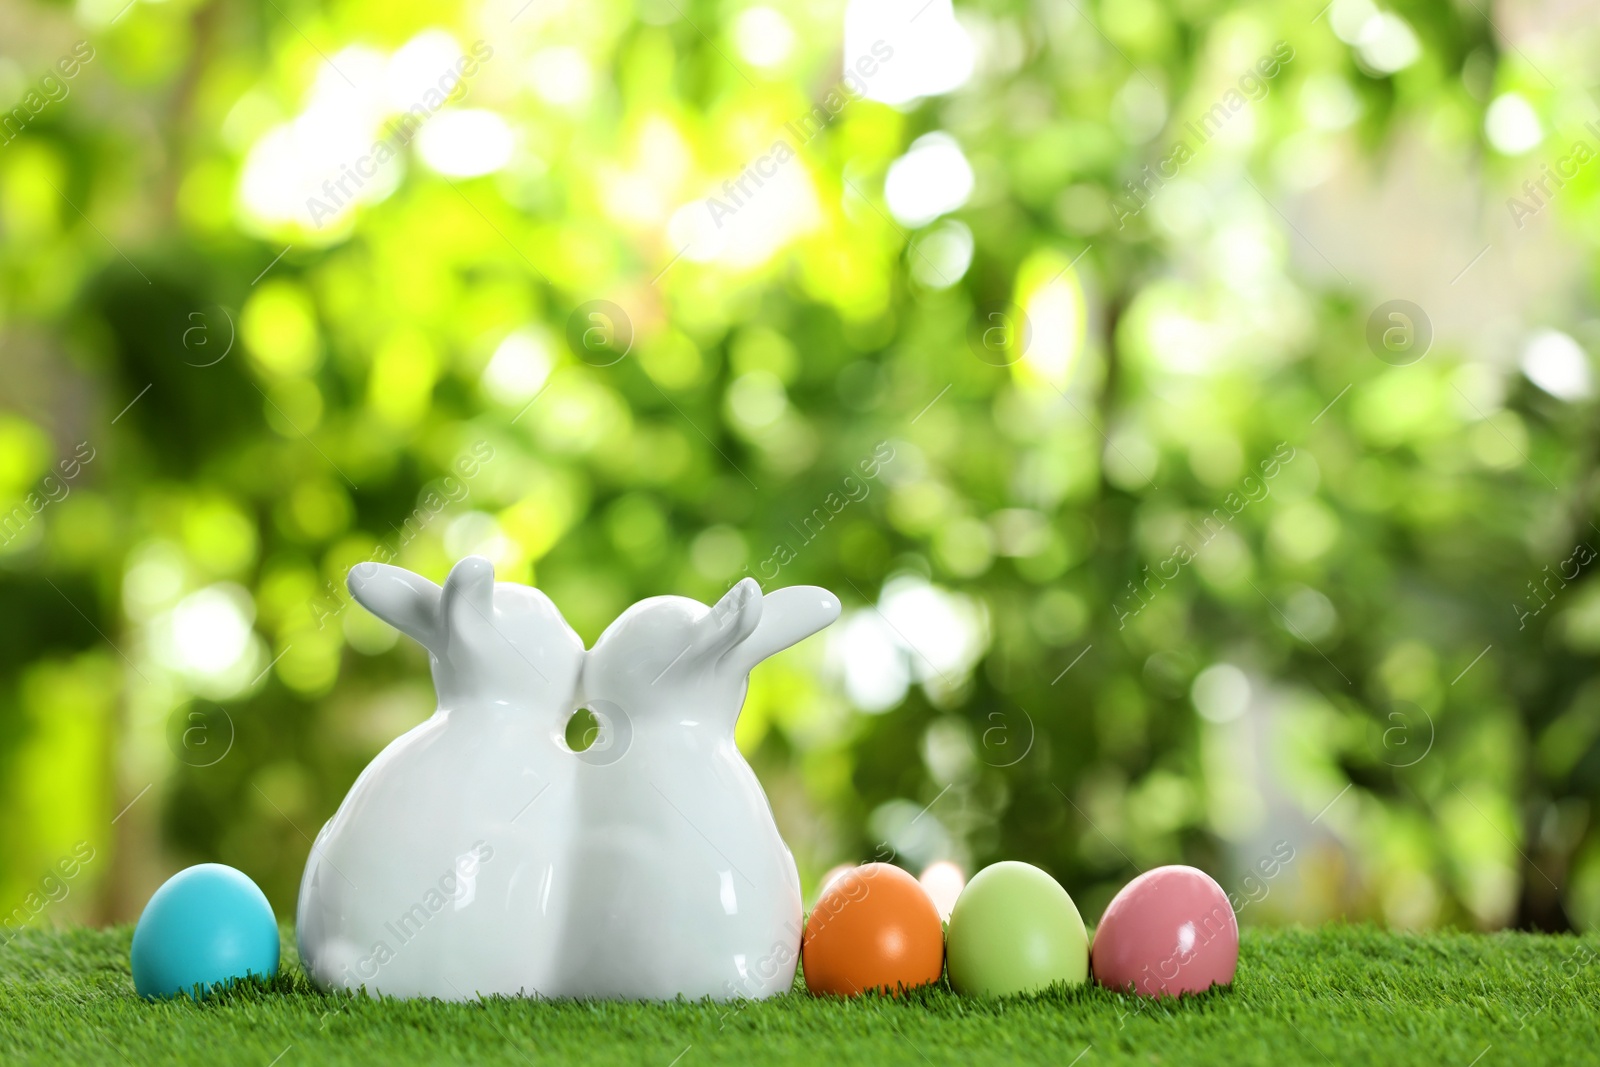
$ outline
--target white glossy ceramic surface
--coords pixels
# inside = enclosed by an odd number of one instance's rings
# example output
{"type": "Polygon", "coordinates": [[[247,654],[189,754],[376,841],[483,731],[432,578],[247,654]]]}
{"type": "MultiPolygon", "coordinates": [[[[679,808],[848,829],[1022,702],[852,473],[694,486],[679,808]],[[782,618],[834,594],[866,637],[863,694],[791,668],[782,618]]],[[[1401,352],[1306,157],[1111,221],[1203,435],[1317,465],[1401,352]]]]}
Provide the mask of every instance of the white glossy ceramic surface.
{"type": "Polygon", "coordinates": [[[440,704],[435,716],[389,745],[362,773],[312,848],[297,909],[300,952],[312,977],[324,986],[457,1000],[490,993],[641,998],[766,996],[789,989],[798,957],[802,919],[799,877],[759,782],[734,745],[734,727],[754,664],[830,624],[841,611],[836,597],[817,587],[793,587],[765,595],[747,578],[712,608],[682,597],[657,597],[635,604],[609,627],[589,653],[542,592],[494,580],[489,561],[468,557],[440,587],[400,569],[365,563],[350,573],[355,599],[428,648],[440,704]],[[567,720],[580,705],[593,709],[602,724],[593,746],[575,754],[563,740],[567,720]]]}
{"type": "Polygon", "coordinates": [[[633,605],[606,630],[586,657],[580,696],[603,723],[596,750],[613,734],[625,750],[615,758],[615,747],[582,766],[576,780],[577,833],[572,866],[571,920],[563,938],[562,990],[576,996],[643,998],[758,998],[789,990],[798,958],[803,919],[800,883],[792,854],[780,836],[764,791],[734,744],[734,729],[754,664],[829,625],[841,612],[837,597],[817,587],[790,587],[763,597],[756,581],[746,578],[712,608],[683,597],[655,597],[633,605]]]}
{"type": "Polygon", "coordinates": [[[314,980],[324,987],[365,988],[374,993],[462,1000],[481,994],[551,993],[569,882],[562,876],[573,830],[572,785],[576,762],[563,737],[583,657],[583,643],[544,594],[528,586],[495,583],[490,562],[470,557],[454,567],[443,588],[399,568],[367,563],[352,569],[348,586],[357,601],[428,648],[440,707],[433,716],[386,747],[362,773],[314,843],[302,880],[296,930],[302,959],[314,980]]]}

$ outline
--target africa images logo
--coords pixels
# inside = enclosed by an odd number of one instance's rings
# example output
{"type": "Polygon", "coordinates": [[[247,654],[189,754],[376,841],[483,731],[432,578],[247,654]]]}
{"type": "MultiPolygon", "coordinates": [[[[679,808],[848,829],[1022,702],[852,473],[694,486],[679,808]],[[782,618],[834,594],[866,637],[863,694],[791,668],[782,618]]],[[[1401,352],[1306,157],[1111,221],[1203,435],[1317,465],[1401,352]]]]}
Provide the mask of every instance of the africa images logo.
{"type": "Polygon", "coordinates": [[[1125,228],[1127,220],[1142,212],[1166,184],[1174,180],[1200,149],[1214,139],[1235,115],[1243,111],[1249,102],[1260,102],[1269,94],[1271,81],[1295,58],[1294,48],[1286,42],[1278,41],[1271,52],[1260,57],[1197,121],[1184,122],[1184,135],[1173,144],[1165,157],[1153,165],[1145,164],[1137,179],[1126,180],[1127,202],[1115,198],[1111,204],[1118,230],[1125,228]]]}
{"type": "Polygon", "coordinates": [[[784,124],[786,135],[778,137],[767,151],[743,167],[735,178],[724,181],[722,188],[725,200],[714,195],[706,198],[709,215],[718,230],[754,197],[767,181],[775,177],[782,166],[798,156],[799,149],[809,143],[833,122],[848,104],[866,96],[867,82],[895,55],[893,47],[880,39],[870,46],[871,55],[861,55],[852,66],[846,66],[841,81],[827,92],[820,103],[803,115],[784,124]]]}
{"type": "Polygon", "coordinates": [[[435,86],[431,87],[397,119],[390,120],[386,134],[371,145],[370,150],[351,163],[341,164],[339,175],[324,182],[322,188],[327,200],[313,196],[307,198],[306,207],[311,222],[319,229],[342,210],[378,172],[379,168],[394,158],[416,135],[422,125],[449,102],[459,102],[467,93],[467,80],[477,75],[483,63],[494,55],[493,48],[480,39],[471,46],[471,56],[463,54],[440,74],[435,86]]]}

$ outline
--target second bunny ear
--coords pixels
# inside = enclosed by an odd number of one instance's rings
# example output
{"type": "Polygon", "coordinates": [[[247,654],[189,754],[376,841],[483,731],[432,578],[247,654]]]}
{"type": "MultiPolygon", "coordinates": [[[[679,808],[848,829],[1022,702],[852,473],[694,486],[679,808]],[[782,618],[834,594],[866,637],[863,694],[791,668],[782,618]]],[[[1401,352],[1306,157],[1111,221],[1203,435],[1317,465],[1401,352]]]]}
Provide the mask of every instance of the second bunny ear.
{"type": "Polygon", "coordinates": [[[434,583],[405,569],[367,561],[352,568],[347,579],[347,585],[354,599],[375,615],[436,653],[443,650],[445,632],[441,611],[442,589],[434,583]]]}
{"type": "Polygon", "coordinates": [[[763,606],[759,583],[748,577],[741,580],[721,598],[697,624],[695,643],[701,653],[715,659],[745,640],[755,631],[761,619],[763,606]]]}
{"type": "Polygon", "coordinates": [[[440,616],[447,629],[456,632],[466,632],[463,627],[492,625],[495,583],[494,566],[488,559],[480,556],[470,556],[462,559],[453,567],[445,582],[441,599],[440,616]]]}
{"type": "Polygon", "coordinates": [[[795,586],[776,590],[763,598],[758,627],[726,654],[725,663],[746,673],[761,661],[819,631],[834,622],[841,613],[841,602],[828,590],[813,586],[795,586]]]}

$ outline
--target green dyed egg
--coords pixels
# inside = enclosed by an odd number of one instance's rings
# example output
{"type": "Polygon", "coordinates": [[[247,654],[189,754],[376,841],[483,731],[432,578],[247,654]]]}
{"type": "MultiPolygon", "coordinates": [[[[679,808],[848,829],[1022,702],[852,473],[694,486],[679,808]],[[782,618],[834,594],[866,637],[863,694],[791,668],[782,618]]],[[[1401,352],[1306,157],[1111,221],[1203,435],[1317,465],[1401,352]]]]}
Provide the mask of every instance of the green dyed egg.
{"type": "Polygon", "coordinates": [[[955,991],[967,996],[999,996],[1040,990],[1055,982],[1084,983],[1088,974],[1088,940],[1084,923],[1069,894],[1045,871],[1026,863],[1005,860],[979,871],[961,893],[949,918],[947,941],[947,972],[955,991]]]}

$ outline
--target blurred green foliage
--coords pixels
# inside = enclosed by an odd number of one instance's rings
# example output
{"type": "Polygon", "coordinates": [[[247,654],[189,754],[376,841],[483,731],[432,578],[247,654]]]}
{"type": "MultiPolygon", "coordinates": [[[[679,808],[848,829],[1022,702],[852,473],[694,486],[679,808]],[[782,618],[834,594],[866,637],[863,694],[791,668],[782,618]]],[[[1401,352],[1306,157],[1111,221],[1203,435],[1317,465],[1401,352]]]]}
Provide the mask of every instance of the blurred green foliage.
{"type": "MultiPolygon", "coordinates": [[[[1137,867],[1188,861],[1212,870],[1264,920],[1365,916],[1402,926],[1600,924],[1599,591],[1574,549],[1596,541],[1592,402],[1537,386],[1502,357],[1534,325],[1592,342],[1592,279],[1578,267],[1503,312],[1515,336],[1482,339],[1460,302],[1428,304],[1434,343],[1423,359],[1376,358],[1367,318],[1385,300],[1445,294],[1501,204],[1492,190],[1449,217],[1466,250],[1443,271],[1410,266],[1427,204],[1483,183],[1510,196],[1579,130],[1583,40],[1511,50],[1472,5],[1122,0],[1076,5],[1007,0],[884,7],[911,28],[875,77],[934,80],[976,57],[965,83],[901,104],[826,101],[872,37],[844,42],[845,5],[716,3],[250,4],[81,2],[13,7],[0,81],[27,121],[0,136],[0,509],[0,778],[0,904],[28,921],[129,919],[167,872],[204,859],[240,866],[290,915],[309,840],[372,755],[433,708],[423,654],[342,596],[343,573],[382,547],[433,579],[470,551],[548,592],[588,642],[633,600],[668,591],[712,600],[741,575],[838,591],[847,618],[756,672],[739,735],[811,886],[836,862],[1028,859],[1056,873],[1091,920],[1137,867]],[[1387,177],[1402,229],[1318,227],[1317,194],[1387,177]],[[391,132],[421,84],[480,41],[492,52],[409,132],[391,132]],[[1541,147],[1508,152],[1524,113],[1509,105],[1496,148],[1485,112],[1511,96],[1532,114],[1541,147]],[[40,883],[81,840],[96,852],[59,895],[40,883]],[[1417,151],[1442,161],[1450,186],[1394,178],[1417,151]],[[1252,869],[1284,839],[1297,859],[1267,883],[1252,869]],[[737,182],[783,141],[770,186],[737,182]],[[1419,275],[1396,292],[1374,261],[1419,275]]],[[[1542,232],[1587,262],[1596,244],[1595,175],[1584,171],[1546,201],[1542,232]]]]}

